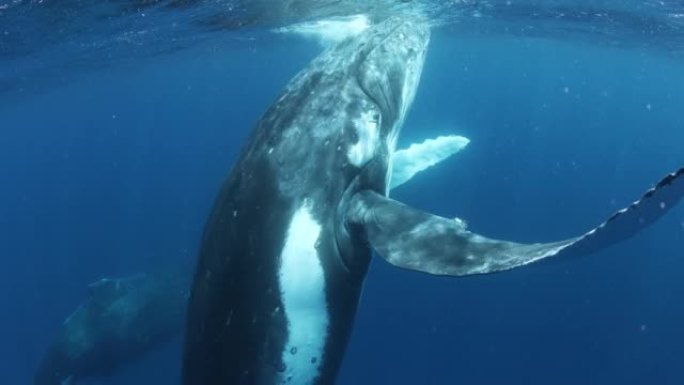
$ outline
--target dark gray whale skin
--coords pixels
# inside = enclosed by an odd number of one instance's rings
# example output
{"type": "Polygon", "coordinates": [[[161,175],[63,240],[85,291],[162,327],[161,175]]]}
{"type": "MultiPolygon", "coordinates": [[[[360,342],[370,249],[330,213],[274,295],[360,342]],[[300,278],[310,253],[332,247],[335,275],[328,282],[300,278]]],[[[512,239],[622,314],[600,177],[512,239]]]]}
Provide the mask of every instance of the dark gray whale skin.
{"type": "Polygon", "coordinates": [[[156,274],[113,279],[104,278],[89,285],[89,297],[65,321],[44,356],[34,378],[34,385],[55,385],[70,384],[87,377],[108,376],[120,367],[137,359],[142,355],[160,346],[176,337],[182,329],[186,301],[188,297],[189,273],[181,271],[175,271],[156,274]]]}

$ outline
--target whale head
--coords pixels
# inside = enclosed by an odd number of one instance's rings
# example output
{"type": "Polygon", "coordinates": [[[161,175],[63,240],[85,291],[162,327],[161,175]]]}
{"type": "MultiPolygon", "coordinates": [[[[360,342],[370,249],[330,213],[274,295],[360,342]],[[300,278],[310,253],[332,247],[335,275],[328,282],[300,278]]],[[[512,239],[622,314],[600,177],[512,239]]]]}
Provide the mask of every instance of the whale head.
{"type": "Polygon", "coordinates": [[[357,71],[357,80],[360,87],[379,109],[382,117],[381,127],[386,137],[394,143],[407,113],[414,99],[421,75],[430,37],[429,25],[422,17],[393,17],[375,25],[358,42],[361,54],[357,71]]]}
{"type": "Polygon", "coordinates": [[[334,180],[334,192],[342,191],[352,185],[359,187],[355,181],[359,174],[373,173],[373,177],[363,178],[377,190],[384,189],[399,130],[413,101],[421,75],[430,35],[428,21],[417,16],[402,14],[381,21],[373,20],[365,27],[325,50],[294,78],[290,81],[272,107],[268,109],[257,125],[259,141],[255,142],[253,153],[272,163],[278,179],[278,191],[285,196],[299,197],[303,191],[311,191],[320,187],[320,179],[310,177],[319,174],[329,183],[334,180]]]}

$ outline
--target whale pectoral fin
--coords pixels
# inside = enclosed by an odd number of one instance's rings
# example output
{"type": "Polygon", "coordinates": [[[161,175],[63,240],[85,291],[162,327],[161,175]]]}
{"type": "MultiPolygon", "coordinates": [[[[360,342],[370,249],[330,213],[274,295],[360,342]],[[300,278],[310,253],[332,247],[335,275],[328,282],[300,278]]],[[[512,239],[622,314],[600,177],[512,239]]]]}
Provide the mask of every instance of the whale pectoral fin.
{"type": "Polygon", "coordinates": [[[629,238],[661,217],[684,196],[684,168],[667,176],[641,198],[626,208],[617,212],[601,225],[581,236],[563,241],[548,243],[524,244],[488,238],[468,231],[462,221],[440,217],[412,208],[373,192],[363,191],[353,196],[348,215],[348,223],[352,226],[359,226],[365,233],[370,244],[377,253],[393,265],[411,270],[437,275],[460,276],[491,273],[510,269],[550,257],[569,257],[589,254],[629,238]]]}
{"type": "Polygon", "coordinates": [[[390,189],[395,188],[405,183],[418,173],[442,161],[459,152],[467,146],[470,141],[466,137],[452,135],[450,136],[440,136],[434,139],[428,139],[421,143],[416,143],[412,144],[406,149],[397,150],[392,157],[393,168],[390,183],[390,189]]]}

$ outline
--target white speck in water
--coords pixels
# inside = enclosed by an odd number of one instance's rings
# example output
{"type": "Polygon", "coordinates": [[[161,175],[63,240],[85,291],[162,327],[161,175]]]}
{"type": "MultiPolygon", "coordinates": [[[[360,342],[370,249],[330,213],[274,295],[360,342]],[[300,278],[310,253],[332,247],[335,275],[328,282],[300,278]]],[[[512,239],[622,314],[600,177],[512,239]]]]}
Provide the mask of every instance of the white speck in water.
{"type": "Polygon", "coordinates": [[[273,147],[269,149],[268,153],[269,155],[273,153],[274,149],[273,147]]]}
{"type": "Polygon", "coordinates": [[[234,218],[237,217],[238,213],[237,210],[234,210],[233,212],[233,216],[234,218]]]}
{"type": "Polygon", "coordinates": [[[666,208],[666,204],[665,202],[661,202],[660,205],[660,209],[663,210],[666,208]]]}
{"type": "Polygon", "coordinates": [[[647,104],[646,104],[645,108],[649,111],[653,110],[652,109],[652,105],[649,103],[647,104]]]}
{"type": "Polygon", "coordinates": [[[566,94],[569,94],[570,92],[570,88],[566,86],[566,87],[563,88],[563,92],[566,94]]]}

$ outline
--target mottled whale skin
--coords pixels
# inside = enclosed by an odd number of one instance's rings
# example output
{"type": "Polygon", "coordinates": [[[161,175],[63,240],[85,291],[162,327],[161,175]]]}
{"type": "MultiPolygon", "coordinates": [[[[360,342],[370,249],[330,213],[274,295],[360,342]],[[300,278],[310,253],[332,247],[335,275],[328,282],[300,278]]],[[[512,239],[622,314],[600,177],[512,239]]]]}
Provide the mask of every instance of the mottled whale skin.
{"type": "Polygon", "coordinates": [[[461,276],[507,270],[546,258],[588,254],[629,237],[659,218],[684,195],[683,170],[670,174],[639,200],[584,235],[553,243],[527,244],[495,240],[470,232],[462,220],[435,216],[386,198],[396,139],[419,82],[429,39],[429,27],[419,18],[394,18],[370,26],[367,30],[326,50],[288,84],[278,99],[262,117],[220,191],[205,228],[188,307],[184,352],[183,385],[334,385],[352,327],[363,282],[373,250],[390,263],[403,268],[438,275],[461,276]]]}
{"type": "Polygon", "coordinates": [[[182,328],[190,278],[187,273],[174,271],[150,275],[145,275],[116,279],[102,279],[90,285],[89,298],[73,313],[66,319],[44,356],[34,378],[34,385],[58,385],[75,383],[84,378],[110,375],[122,366],[139,358],[141,354],[160,346],[175,337],[182,328]]]}

